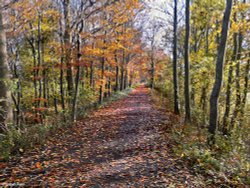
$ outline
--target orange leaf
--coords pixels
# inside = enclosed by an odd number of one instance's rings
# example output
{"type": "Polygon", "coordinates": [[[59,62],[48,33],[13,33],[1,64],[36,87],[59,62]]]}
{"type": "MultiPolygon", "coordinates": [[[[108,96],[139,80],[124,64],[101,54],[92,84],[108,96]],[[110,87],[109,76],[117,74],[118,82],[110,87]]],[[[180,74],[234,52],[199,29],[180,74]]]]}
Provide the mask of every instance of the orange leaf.
{"type": "Polygon", "coordinates": [[[41,163],[40,162],[36,162],[35,166],[36,168],[41,169],[42,167],[41,163]]]}

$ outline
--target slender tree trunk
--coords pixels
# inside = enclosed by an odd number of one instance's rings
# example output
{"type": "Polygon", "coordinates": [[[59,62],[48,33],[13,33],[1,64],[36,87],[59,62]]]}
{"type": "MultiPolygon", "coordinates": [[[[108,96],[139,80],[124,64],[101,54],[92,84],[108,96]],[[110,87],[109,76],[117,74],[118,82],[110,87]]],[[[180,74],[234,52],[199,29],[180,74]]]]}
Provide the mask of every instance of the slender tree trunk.
{"type": "MultiPolygon", "coordinates": [[[[196,54],[197,54],[198,48],[199,37],[198,36],[198,29],[194,26],[193,28],[194,38],[193,52],[196,54]]],[[[195,84],[192,84],[191,89],[190,97],[191,103],[190,101],[192,108],[195,108],[196,103],[194,102],[196,102],[195,97],[196,92],[195,88],[195,84]]],[[[194,83],[194,77],[191,78],[191,83],[194,83]]],[[[195,60],[194,63],[196,63],[195,60]]],[[[195,23],[193,24],[195,25],[195,23]]]]}
{"type": "Polygon", "coordinates": [[[126,66],[125,72],[124,85],[124,91],[127,87],[128,77],[128,71],[126,66]]]}
{"type": "Polygon", "coordinates": [[[99,90],[99,104],[102,104],[103,100],[103,87],[104,83],[102,82],[104,82],[104,78],[105,66],[105,57],[102,57],[101,60],[101,84],[99,90]]]}
{"type": "MultiPolygon", "coordinates": [[[[229,63],[228,81],[227,85],[226,96],[226,106],[224,115],[223,120],[222,130],[223,134],[227,135],[228,133],[228,123],[230,113],[231,103],[232,88],[233,78],[233,63],[237,61],[238,45],[238,34],[236,33],[234,33],[233,39],[234,43],[234,47],[233,52],[232,59],[229,63]]],[[[236,18],[236,14],[235,12],[234,18],[236,18]]]]}
{"type": "Polygon", "coordinates": [[[218,125],[218,101],[221,89],[223,78],[223,69],[225,56],[227,41],[230,18],[232,7],[232,0],[227,0],[227,3],[226,8],[224,14],[222,26],[221,37],[220,44],[218,50],[216,66],[216,76],[214,85],[210,99],[210,113],[209,132],[211,135],[208,140],[209,144],[213,144],[215,141],[215,136],[218,125]]]}
{"type": "MultiPolygon", "coordinates": [[[[37,72],[36,74],[38,78],[39,87],[38,94],[38,100],[37,98],[38,104],[38,108],[40,108],[42,95],[42,76],[40,76],[40,70],[42,66],[42,59],[41,55],[42,49],[41,26],[41,15],[39,11],[38,16],[38,33],[37,50],[38,54],[37,52],[37,72]]],[[[39,111],[39,116],[41,122],[42,120],[41,111],[40,113],[39,111]]]]}
{"type": "Polygon", "coordinates": [[[115,51],[115,55],[116,69],[115,84],[115,91],[116,93],[119,89],[119,67],[118,60],[116,52],[115,51]]]}
{"type": "MultiPolygon", "coordinates": [[[[78,97],[79,89],[80,73],[80,66],[78,63],[77,68],[77,70],[75,82],[75,89],[73,101],[72,110],[72,118],[73,122],[75,122],[77,118],[77,105],[78,97]]],[[[80,37],[78,34],[77,47],[77,53],[78,51],[77,58],[77,62],[79,63],[81,59],[81,55],[80,51],[81,47],[80,37]]]]}
{"type": "Polygon", "coordinates": [[[116,70],[115,83],[115,91],[116,93],[119,89],[119,65],[116,66],[116,70]]]}
{"type": "Polygon", "coordinates": [[[49,105],[48,92],[49,88],[48,90],[48,84],[47,75],[48,69],[46,69],[46,66],[44,60],[45,53],[44,46],[44,40],[42,39],[41,58],[43,68],[42,72],[43,80],[43,98],[45,99],[44,102],[44,106],[46,109],[49,105]]]}
{"type": "Polygon", "coordinates": [[[210,54],[209,53],[209,25],[207,25],[206,32],[206,55],[210,54]]]}
{"type": "Polygon", "coordinates": [[[124,89],[126,89],[128,85],[128,66],[130,59],[130,55],[128,54],[127,58],[126,56],[125,67],[125,72],[124,85],[124,89]]]}
{"type": "Polygon", "coordinates": [[[204,85],[206,86],[202,87],[201,96],[200,101],[200,105],[205,115],[206,112],[206,108],[207,98],[207,89],[208,85],[204,85]]]}
{"type": "Polygon", "coordinates": [[[16,108],[17,112],[16,117],[16,124],[19,128],[21,121],[21,81],[19,77],[16,79],[18,79],[17,84],[17,99],[16,108]]]}
{"type": "Polygon", "coordinates": [[[134,71],[130,69],[130,74],[129,79],[130,77],[129,83],[129,87],[132,87],[133,83],[133,79],[134,71]]]}
{"type": "Polygon", "coordinates": [[[178,0],[174,0],[174,30],[173,47],[173,80],[174,98],[174,113],[176,114],[180,114],[179,105],[179,91],[178,82],[177,59],[177,36],[178,18],[177,14],[178,8],[178,0]]]}
{"type": "Polygon", "coordinates": [[[14,104],[15,108],[13,108],[13,121],[16,128],[19,128],[20,112],[20,102],[19,98],[20,88],[20,78],[19,74],[17,70],[17,62],[19,62],[19,51],[17,46],[17,50],[12,49],[16,47],[12,46],[11,47],[11,51],[14,56],[15,54],[15,60],[13,64],[13,66],[11,70],[12,72],[13,78],[17,80],[16,85],[17,88],[16,91],[12,92],[11,93],[12,100],[14,104]]]}
{"type": "MultiPolygon", "coordinates": [[[[89,83],[91,88],[94,89],[94,61],[91,61],[90,64],[90,72],[89,83]]],[[[92,47],[93,50],[95,48],[95,44],[93,40],[92,47]]]]}
{"type": "Polygon", "coordinates": [[[109,76],[108,81],[108,97],[112,96],[111,95],[111,86],[112,88],[111,83],[111,78],[109,76]]]}
{"type": "MultiPolygon", "coordinates": [[[[219,32],[217,32],[216,37],[217,51],[219,50],[220,42],[220,37],[219,32]]],[[[216,18],[216,30],[220,29],[219,28],[219,22],[216,18]]]]}
{"type": "Polygon", "coordinates": [[[58,110],[57,105],[58,102],[56,97],[53,98],[54,104],[55,113],[58,114],[58,110]]]}
{"type": "MultiPolygon", "coordinates": [[[[34,94],[34,110],[35,116],[37,120],[41,118],[40,117],[39,113],[37,109],[39,108],[40,102],[38,99],[39,98],[38,83],[39,85],[40,86],[39,82],[36,82],[40,79],[39,76],[39,65],[38,58],[36,52],[36,46],[35,37],[33,33],[30,39],[28,39],[29,45],[30,43],[32,53],[33,61],[33,76],[34,94]]],[[[34,29],[31,23],[30,24],[30,29],[33,30],[35,30],[34,29]]]]}
{"type": "MultiPolygon", "coordinates": [[[[52,89],[53,101],[55,112],[55,114],[58,114],[58,100],[56,94],[56,86],[57,82],[56,84],[56,78],[54,77],[52,81],[51,87],[52,89]]],[[[52,74],[55,75],[56,75],[54,70],[54,66],[52,69],[52,74]]]]}
{"type": "Polygon", "coordinates": [[[12,121],[12,111],[10,101],[11,95],[10,97],[10,92],[8,89],[6,81],[10,80],[9,79],[8,70],[7,57],[6,42],[6,38],[3,25],[3,22],[1,10],[0,11],[0,68],[0,94],[0,133],[2,133],[7,130],[7,124],[11,119],[12,121]]]}
{"type": "Polygon", "coordinates": [[[49,101],[48,98],[48,91],[47,76],[47,71],[45,67],[44,66],[43,72],[42,76],[43,74],[43,93],[44,103],[44,107],[47,108],[49,106],[48,101],[49,101]]]}
{"type": "Polygon", "coordinates": [[[185,63],[185,80],[184,84],[185,86],[184,90],[185,98],[185,122],[189,122],[191,121],[191,117],[190,100],[190,77],[189,73],[190,69],[189,60],[189,48],[190,24],[190,0],[186,0],[186,8],[185,12],[186,16],[186,28],[185,45],[185,53],[184,57],[185,63]]]}
{"type": "Polygon", "coordinates": [[[241,96],[240,79],[240,66],[241,60],[240,62],[241,57],[242,47],[243,36],[241,32],[238,34],[239,40],[238,38],[239,43],[239,47],[237,55],[236,70],[236,98],[235,107],[231,121],[231,123],[230,128],[232,129],[234,127],[239,114],[241,105],[241,96]]]}
{"type": "MultiPolygon", "coordinates": [[[[209,92],[207,92],[209,85],[209,81],[210,80],[206,79],[202,87],[201,94],[200,105],[202,109],[203,113],[202,115],[203,121],[204,126],[206,122],[207,112],[207,93],[209,92]]],[[[205,41],[206,39],[206,51],[205,49],[206,56],[209,56],[209,23],[206,28],[205,41]]]]}
{"type": "MultiPolygon", "coordinates": [[[[250,66],[250,60],[248,58],[246,68],[245,67],[244,79],[244,83],[243,94],[240,110],[240,116],[241,120],[240,121],[240,125],[242,125],[243,119],[245,112],[245,108],[247,99],[247,95],[249,90],[249,78],[250,74],[249,76],[250,66]]],[[[250,59],[250,52],[249,54],[249,57],[250,59]]]]}
{"type": "Polygon", "coordinates": [[[151,67],[150,71],[151,73],[150,88],[153,89],[154,87],[154,80],[155,68],[154,55],[153,56],[154,50],[152,50],[151,55],[151,67]]]}
{"type": "MultiPolygon", "coordinates": [[[[65,113],[65,102],[64,95],[65,97],[64,90],[64,68],[63,70],[64,64],[64,60],[65,60],[64,56],[65,50],[64,51],[63,36],[62,24],[60,21],[60,34],[61,32],[60,41],[61,49],[60,70],[60,89],[61,105],[63,113],[64,115],[65,113]]],[[[64,117],[65,119],[65,116],[64,117]]]]}
{"type": "MultiPolygon", "coordinates": [[[[80,79],[82,76],[81,85],[84,90],[86,84],[85,83],[85,78],[88,79],[86,75],[87,75],[87,71],[86,73],[85,68],[82,68],[80,72],[80,79]]],[[[80,81],[79,80],[79,82],[80,82],[80,81]]]]}
{"type": "MultiPolygon", "coordinates": [[[[72,99],[74,91],[73,90],[74,87],[73,82],[73,75],[71,61],[71,55],[70,38],[70,19],[69,21],[70,13],[70,0],[64,0],[63,7],[64,7],[63,12],[64,10],[64,17],[65,27],[64,38],[65,54],[65,58],[67,69],[67,83],[68,91],[69,95],[71,98],[72,99]]],[[[69,101],[71,101],[70,99],[69,101]]]]}
{"type": "Polygon", "coordinates": [[[65,112],[65,107],[64,92],[64,80],[63,82],[64,77],[63,66],[64,63],[62,62],[64,62],[61,58],[61,62],[60,75],[60,90],[61,102],[63,113],[65,112]]]}
{"type": "Polygon", "coordinates": [[[121,75],[120,82],[120,91],[122,91],[124,87],[124,70],[122,66],[121,68],[121,72],[120,77],[121,75]]]}
{"type": "Polygon", "coordinates": [[[94,64],[93,66],[94,62],[92,61],[91,60],[90,69],[90,84],[91,88],[94,88],[94,64]]]}
{"type": "Polygon", "coordinates": [[[120,82],[120,91],[122,91],[124,87],[124,72],[125,58],[125,53],[123,49],[123,56],[121,68],[121,72],[120,77],[121,75],[120,82]]]}

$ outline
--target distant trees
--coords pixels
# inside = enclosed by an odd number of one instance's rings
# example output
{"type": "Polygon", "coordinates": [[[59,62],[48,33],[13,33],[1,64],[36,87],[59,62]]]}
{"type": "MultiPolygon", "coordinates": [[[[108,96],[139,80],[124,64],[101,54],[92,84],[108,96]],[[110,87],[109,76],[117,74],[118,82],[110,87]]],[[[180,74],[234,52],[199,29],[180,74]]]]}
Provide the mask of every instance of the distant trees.
{"type": "MultiPolygon", "coordinates": [[[[237,62],[239,56],[237,55],[239,52],[239,46],[238,33],[234,33],[233,36],[233,49],[232,58],[230,62],[229,61],[228,79],[227,87],[226,92],[226,103],[225,112],[223,118],[223,126],[222,130],[225,135],[228,134],[229,126],[229,116],[231,109],[231,98],[232,92],[233,76],[233,72],[234,68],[233,64],[236,62],[237,62]]],[[[234,21],[236,22],[236,11],[233,16],[234,21]]]]}
{"type": "MultiPolygon", "coordinates": [[[[20,0],[10,4],[6,8],[5,14],[8,51],[9,61],[5,60],[5,53],[3,44],[1,48],[2,53],[1,58],[2,67],[9,65],[11,78],[6,78],[10,83],[12,90],[12,98],[14,102],[14,123],[17,127],[24,124],[31,124],[35,123],[46,124],[56,117],[63,117],[64,120],[68,119],[75,121],[79,114],[79,109],[83,110],[99,102],[102,103],[104,99],[110,97],[112,92],[126,89],[129,85],[132,86],[133,82],[137,80],[139,67],[135,64],[141,64],[141,42],[137,31],[133,26],[133,20],[137,11],[141,8],[139,1],[133,1],[129,0],[121,1],[98,1],[78,0],[74,1],[66,0],[53,1],[49,0],[39,1],[20,0]]],[[[6,69],[1,69],[1,77],[7,77],[6,69]]],[[[6,95],[5,90],[1,90],[3,96],[6,95]]],[[[6,102],[2,102],[1,106],[5,107],[6,102]]],[[[1,81],[4,88],[6,82],[1,81]]],[[[1,37],[3,32],[1,24],[1,37]]]]}
{"type": "MultiPolygon", "coordinates": [[[[1,70],[1,76],[10,81],[11,95],[13,101],[14,123],[17,127],[23,124],[29,124],[38,123],[45,124],[57,117],[61,117],[75,121],[80,112],[91,106],[101,103],[113,93],[127,88],[140,78],[147,80],[151,88],[160,89],[170,100],[175,114],[185,114],[185,122],[198,121],[201,127],[210,123],[209,133],[215,134],[217,129],[229,135],[232,130],[243,122],[249,89],[249,16],[247,12],[250,5],[243,0],[235,0],[231,22],[231,26],[228,31],[229,35],[225,39],[225,22],[222,17],[225,6],[224,0],[183,1],[174,0],[167,3],[158,1],[147,1],[143,2],[135,0],[114,1],[62,0],[54,1],[50,0],[38,1],[20,0],[10,4],[4,12],[6,23],[7,48],[8,62],[6,62],[4,45],[1,46],[1,62],[5,68],[1,70]],[[9,68],[11,79],[6,75],[6,64],[9,68]],[[212,86],[213,90],[209,106],[209,97],[212,86]],[[216,81],[214,87],[213,80],[216,76],[216,81]],[[222,27],[223,34],[219,35],[222,27]],[[225,48],[227,41],[229,48],[225,48]],[[223,79],[224,74],[228,75],[223,79]],[[211,63],[217,61],[217,64],[211,63]]],[[[2,95],[5,96],[7,90],[3,89],[2,95]]],[[[1,84],[7,84],[3,78],[1,84]]],[[[3,101],[2,106],[7,106],[3,101]]],[[[1,25],[1,34],[3,30],[1,25]]],[[[5,40],[3,36],[1,40],[5,40]]]]}
{"type": "MultiPolygon", "coordinates": [[[[239,129],[244,125],[248,118],[243,115],[246,108],[245,93],[250,91],[248,87],[249,71],[248,61],[249,41],[249,16],[247,12],[250,5],[244,0],[239,0],[233,1],[233,7],[228,15],[230,2],[222,0],[201,1],[195,0],[191,2],[187,0],[184,2],[174,0],[164,4],[145,1],[145,9],[149,12],[151,16],[149,20],[155,19],[154,23],[144,22],[145,28],[156,27],[155,24],[164,28],[164,32],[159,29],[163,35],[157,35],[162,37],[162,43],[156,43],[156,49],[164,49],[166,56],[166,65],[164,68],[153,72],[157,75],[162,75],[167,79],[155,79],[154,83],[157,89],[161,90],[166,96],[170,98],[173,105],[173,111],[178,115],[181,111],[185,116],[185,121],[189,123],[192,119],[193,124],[197,123],[201,127],[207,127],[204,125],[209,125],[209,132],[213,135],[222,133],[228,135],[239,129]],[[185,94],[178,96],[178,92],[185,94]],[[168,35],[171,31],[174,35],[168,35]],[[171,63],[168,60],[172,56],[171,63]],[[173,96],[168,94],[173,92],[173,96]],[[215,77],[215,86],[213,81],[215,77]],[[173,8],[172,12],[168,11],[173,8]],[[228,44],[228,49],[225,45],[228,44]],[[216,64],[210,62],[217,62],[216,64]],[[225,16],[223,17],[223,11],[225,16]]],[[[156,54],[153,58],[158,59],[160,54],[156,54]]],[[[148,45],[150,40],[146,40],[148,45]]],[[[148,63],[152,62],[149,58],[148,63]]],[[[146,33],[147,29],[142,32],[146,33]]]]}
{"type": "Polygon", "coordinates": [[[156,59],[155,57],[157,49],[156,48],[156,36],[159,29],[159,27],[156,23],[148,32],[147,30],[147,39],[149,43],[149,49],[150,49],[148,53],[149,53],[150,68],[149,70],[150,72],[150,84],[149,84],[151,89],[153,89],[155,85],[155,69],[156,59]]]}

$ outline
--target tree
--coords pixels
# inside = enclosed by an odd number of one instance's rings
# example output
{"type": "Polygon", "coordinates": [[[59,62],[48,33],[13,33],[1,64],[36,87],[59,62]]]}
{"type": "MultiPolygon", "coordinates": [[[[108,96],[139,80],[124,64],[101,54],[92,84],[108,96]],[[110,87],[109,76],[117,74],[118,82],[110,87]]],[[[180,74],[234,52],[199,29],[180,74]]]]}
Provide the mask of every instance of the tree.
{"type": "MultiPolygon", "coordinates": [[[[236,71],[235,69],[236,78],[235,83],[236,81],[236,98],[235,107],[231,120],[230,124],[230,128],[233,128],[235,125],[237,119],[240,113],[242,104],[241,93],[240,79],[241,75],[240,69],[241,65],[241,58],[243,39],[243,28],[241,27],[239,27],[238,36],[238,52],[236,56],[237,61],[236,62],[236,71]]],[[[246,19],[246,17],[245,13],[241,13],[242,18],[242,21],[246,19]]],[[[246,4],[246,0],[243,0],[242,5],[244,5],[246,4]]],[[[244,91],[243,92],[244,94],[244,91]]]]}
{"type": "MultiPolygon", "coordinates": [[[[239,43],[239,37],[238,33],[234,33],[233,36],[233,50],[232,59],[229,63],[228,79],[226,95],[226,106],[224,115],[223,120],[223,125],[222,130],[225,135],[228,134],[229,128],[228,123],[229,125],[229,118],[231,106],[232,85],[233,81],[233,71],[234,67],[233,64],[238,60],[239,56],[237,55],[239,52],[239,45],[242,45],[240,44],[239,43]]],[[[234,22],[236,22],[236,11],[233,16],[234,22]]]]}
{"type": "Polygon", "coordinates": [[[216,72],[215,81],[211,95],[210,100],[210,114],[209,129],[208,129],[211,136],[209,136],[209,144],[213,144],[215,142],[215,138],[216,130],[218,126],[218,101],[220,93],[223,80],[223,69],[225,57],[227,43],[228,31],[230,21],[230,17],[232,8],[232,0],[227,0],[226,8],[224,13],[222,25],[221,37],[219,46],[218,51],[216,65],[216,72]]]}
{"type": "Polygon", "coordinates": [[[186,4],[185,15],[186,15],[185,22],[185,32],[186,30],[185,39],[185,43],[184,47],[185,55],[184,53],[185,69],[184,89],[185,101],[185,122],[189,122],[191,121],[191,117],[190,100],[190,77],[189,70],[190,72],[189,57],[189,46],[190,28],[190,0],[186,0],[186,4]]]}
{"type": "Polygon", "coordinates": [[[6,43],[6,38],[3,24],[3,20],[1,10],[0,11],[0,68],[0,94],[0,133],[5,131],[7,128],[7,123],[12,117],[12,113],[10,101],[10,92],[7,85],[8,85],[7,82],[9,81],[8,70],[7,58],[6,43]]]}
{"type": "Polygon", "coordinates": [[[173,23],[174,29],[173,47],[173,80],[174,98],[174,112],[175,114],[179,114],[179,97],[178,84],[178,80],[177,63],[177,27],[178,21],[177,14],[178,0],[174,0],[174,25],[173,23]]]}
{"type": "MultiPolygon", "coordinates": [[[[71,61],[71,52],[70,29],[70,0],[63,0],[63,16],[64,20],[65,28],[63,39],[65,52],[65,60],[67,68],[67,86],[70,98],[71,97],[73,97],[74,90],[73,75],[71,61]]],[[[68,100],[71,101],[71,100],[72,99],[68,100]]]]}

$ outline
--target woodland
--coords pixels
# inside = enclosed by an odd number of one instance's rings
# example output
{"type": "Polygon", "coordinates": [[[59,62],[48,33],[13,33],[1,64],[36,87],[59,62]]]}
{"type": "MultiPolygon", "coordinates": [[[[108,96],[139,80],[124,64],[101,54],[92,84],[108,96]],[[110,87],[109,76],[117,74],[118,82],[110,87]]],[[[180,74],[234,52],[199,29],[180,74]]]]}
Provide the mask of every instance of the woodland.
{"type": "Polygon", "coordinates": [[[249,88],[250,70],[250,0],[0,0],[0,187],[121,187],[250,187],[250,92],[249,88]]]}

